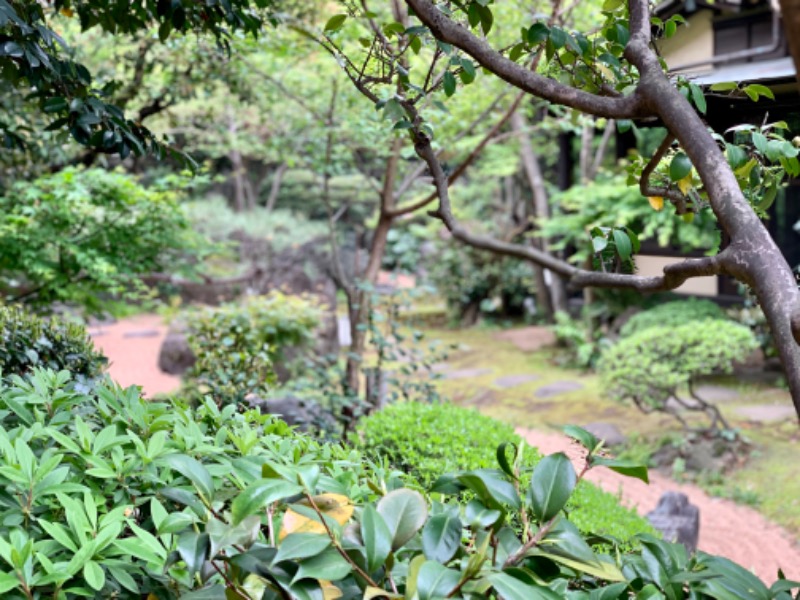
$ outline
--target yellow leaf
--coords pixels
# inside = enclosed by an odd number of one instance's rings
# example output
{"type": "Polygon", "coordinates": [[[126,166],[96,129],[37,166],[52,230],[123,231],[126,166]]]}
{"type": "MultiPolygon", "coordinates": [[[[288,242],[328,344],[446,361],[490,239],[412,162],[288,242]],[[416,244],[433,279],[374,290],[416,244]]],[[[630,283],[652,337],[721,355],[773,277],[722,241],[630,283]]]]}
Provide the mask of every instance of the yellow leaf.
{"type": "MultiPolygon", "coordinates": [[[[333,520],[342,525],[348,522],[353,515],[354,507],[350,499],[346,496],[338,494],[326,493],[312,497],[317,508],[324,516],[333,520]]],[[[302,515],[289,508],[284,515],[278,540],[282,540],[291,533],[318,533],[325,534],[326,530],[323,524],[317,520],[302,515]]],[[[305,499],[298,503],[311,507],[311,503],[305,499]]]]}
{"type": "Polygon", "coordinates": [[[322,523],[300,514],[288,508],[283,517],[281,529],[279,535],[279,540],[283,540],[288,535],[294,533],[306,533],[327,534],[326,530],[322,523]]]}
{"type": "Polygon", "coordinates": [[[598,62],[595,65],[600,71],[607,80],[612,82],[616,81],[616,79],[613,72],[610,68],[603,64],[598,62]]]}
{"type": "Polygon", "coordinates": [[[324,600],[336,600],[342,597],[342,593],[340,589],[334,585],[330,581],[324,580],[318,580],[322,590],[324,600]]]}
{"type": "Polygon", "coordinates": [[[687,194],[688,190],[691,189],[693,181],[692,172],[690,171],[688,175],[682,179],[677,182],[679,188],[684,195],[687,194]]]}
{"type": "Polygon", "coordinates": [[[648,201],[652,208],[657,211],[661,211],[664,205],[664,201],[663,197],[655,196],[651,196],[653,197],[648,197],[648,201]]]}
{"type": "Polygon", "coordinates": [[[74,15],[74,11],[72,9],[68,8],[62,8],[60,11],[61,14],[71,19],[74,15]]]}

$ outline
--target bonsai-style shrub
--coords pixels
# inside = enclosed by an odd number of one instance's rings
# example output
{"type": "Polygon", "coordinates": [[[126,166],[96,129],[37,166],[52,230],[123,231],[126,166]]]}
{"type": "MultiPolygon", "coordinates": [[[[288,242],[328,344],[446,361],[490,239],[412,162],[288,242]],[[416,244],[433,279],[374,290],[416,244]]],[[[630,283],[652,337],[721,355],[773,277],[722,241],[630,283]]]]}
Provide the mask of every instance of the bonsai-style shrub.
{"type": "Polygon", "coordinates": [[[624,338],[604,353],[598,366],[602,385],[607,395],[619,401],[631,401],[644,413],[659,411],[670,415],[682,423],[685,428],[690,427],[683,415],[684,410],[705,413],[709,420],[707,429],[715,430],[719,427],[731,429],[717,407],[703,400],[694,389],[698,377],[720,373],[730,373],[734,362],[743,359],[757,347],[757,342],[750,329],[729,321],[708,319],[675,326],[650,327],[624,338]]]}
{"type": "Polygon", "coordinates": [[[188,338],[190,347],[197,359],[186,375],[191,385],[202,395],[209,394],[218,405],[243,402],[249,394],[264,395],[275,381],[273,362],[282,359],[286,348],[301,346],[309,342],[320,322],[320,308],[308,298],[273,292],[265,296],[252,296],[241,302],[206,308],[190,314],[187,319],[188,338]]]}
{"type": "Polygon", "coordinates": [[[0,372],[4,376],[29,374],[36,367],[50,368],[57,371],[64,370],[70,371],[75,379],[84,384],[88,383],[101,375],[107,364],[107,359],[96,350],[84,327],[76,323],[65,322],[55,318],[42,318],[30,314],[20,307],[0,307],[0,372]]]}
{"type": "MultiPolygon", "coordinates": [[[[366,453],[389,461],[392,466],[412,476],[426,489],[433,485],[442,473],[492,468],[497,462],[496,449],[503,443],[511,441],[521,448],[523,462],[533,467],[542,457],[537,449],[524,444],[511,425],[498,421],[473,410],[446,403],[397,402],[363,419],[359,426],[359,447],[366,453]]],[[[571,520],[581,531],[607,534],[626,540],[639,533],[653,533],[650,524],[634,511],[622,506],[617,497],[601,490],[589,482],[582,482],[575,491],[568,505],[571,520]]]]}
{"type": "Polygon", "coordinates": [[[719,306],[710,300],[692,298],[685,300],[670,301],[634,315],[620,328],[620,337],[627,337],[651,327],[676,327],[692,322],[714,319],[719,320],[727,320],[728,316],[719,306]]]}

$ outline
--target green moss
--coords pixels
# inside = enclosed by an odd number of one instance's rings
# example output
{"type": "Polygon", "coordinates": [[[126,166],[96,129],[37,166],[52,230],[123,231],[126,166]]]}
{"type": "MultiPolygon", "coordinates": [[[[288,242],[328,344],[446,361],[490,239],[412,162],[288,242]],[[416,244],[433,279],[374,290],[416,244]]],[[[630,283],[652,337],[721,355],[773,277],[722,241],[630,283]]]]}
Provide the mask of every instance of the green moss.
{"type": "MultiPolygon", "coordinates": [[[[362,450],[389,460],[393,465],[415,477],[424,487],[428,487],[442,474],[454,471],[482,468],[497,468],[496,448],[504,442],[523,443],[512,426],[467,409],[448,404],[397,403],[365,419],[359,428],[362,450]]],[[[582,531],[614,536],[626,540],[636,533],[653,531],[648,523],[633,510],[621,506],[618,498],[585,481],[579,485],[568,505],[569,516],[582,531]]],[[[533,467],[542,457],[536,448],[525,446],[522,464],[527,467],[533,467]]]]}

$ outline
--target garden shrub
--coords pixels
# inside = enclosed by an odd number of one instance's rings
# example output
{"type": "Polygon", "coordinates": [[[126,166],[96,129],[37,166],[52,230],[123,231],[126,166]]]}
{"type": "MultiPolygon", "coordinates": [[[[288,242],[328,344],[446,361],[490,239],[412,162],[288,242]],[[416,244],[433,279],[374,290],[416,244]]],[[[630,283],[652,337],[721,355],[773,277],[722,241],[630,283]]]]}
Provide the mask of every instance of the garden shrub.
{"type": "Polygon", "coordinates": [[[599,359],[603,350],[611,345],[611,340],[598,328],[590,340],[585,321],[572,318],[568,313],[558,310],[555,314],[555,324],[550,327],[553,332],[560,347],[563,351],[563,356],[555,358],[557,363],[562,365],[584,369],[590,369],[594,367],[599,359]]]}
{"type": "MultiPolygon", "coordinates": [[[[405,488],[392,470],[365,460],[357,451],[318,443],[289,431],[285,424],[251,410],[243,414],[230,405],[221,410],[209,401],[197,408],[142,400],[136,388],[122,389],[103,384],[92,394],[79,394],[67,387],[70,374],[36,369],[29,382],[17,377],[0,389],[0,595],[6,600],[101,598],[177,600],[295,598],[526,598],[615,599],[632,597],[790,599],[789,590],[799,585],[781,580],[769,589],[748,571],[724,559],[699,553],[689,558],[682,547],[645,535],[637,537],[639,550],[626,550],[611,538],[603,538],[610,553],[593,544],[597,538],[583,537],[563,510],[582,478],[562,453],[539,460],[523,491],[520,476],[530,466],[518,451],[495,467],[441,475],[436,490],[447,499],[468,490],[473,498],[468,504],[429,502],[421,493],[405,488]],[[522,526],[515,530],[508,525],[511,518],[522,526]]],[[[646,479],[646,471],[598,455],[599,442],[589,433],[574,427],[570,432],[585,446],[589,468],[608,466],[646,479]]]]}
{"type": "Polygon", "coordinates": [[[56,318],[41,318],[31,314],[19,307],[0,307],[0,372],[4,376],[29,374],[35,367],[43,367],[57,370],[68,370],[83,384],[87,384],[101,375],[107,364],[107,359],[95,349],[92,341],[83,326],[76,323],[66,322],[56,318]]]}
{"type": "Polygon", "coordinates": [[[712,319],[721,320],[728,320],[727,316],[723,309],[710,300],[692,298],[690,299],[667,302],[632,316],[620,329],[620,337],[628,337],[651,327],[675,327],[694,322],[712,319]]]}
{"type": "Polygon", "coordinates": [[[201,309],[188,315],[187,324],[189,345],[197,359],[187,374],[187,378],[200,394],[208,394],[219,404],[242,403],[249,394],[262,395],[266,393],[275,379],[273,365],[276,360],[282,360],[287,348],[301,346],[311,341],[321,318],[320,308],[314,301],[302,296],[291,296],[274,291],[264,296],[251,296],[239,302],[201,309]]]}
{"type": "MultiPolygon", "coordinates": [[[[365,452],[386,459],[396,468],[411,475],[425,488],[430,487],[443,472],[489,468],[496,464],[496,449],[500,444],[510,441],[519,444],[522,440],[515,433],[513,427],[472,410],[447,403],[428,404],[401,401],[365,418],[359,425],[360,446],[365,452]]],[[[571,520],[583,531],[601,532],[626,540],[638,533],[653,531],[650,525],[634,511],[621,506],[618,499],[587,482],[583,482],[572,497],[569,507],[571,520]]],[[[522,459],[528,465],[536,464],[541,457],[537,449],[525,444],[522,459]]]]}
{"type": "Polygon", "coordinates": [[[624,338],[604,353],[598,366],[602,385],[607,395],[619,401],[631,401],[643,412],[659,411],[669,414],[688,426],[681,414],[681,409],[705,412],[710,420],[709,429],[713,430],[720,426],[730,429],[717,408],[703,400],[695,391],[695,382],[700,376],[731,372],[734,361],[740,361],[757,347],[756,339],[748,328],[730,321],[715,319],[708,319],[675,326],[650,327],[624,338]]]}
{"type": "Polygon", "coordinates": [[[139,278],[152,272],[189,272],[191,259],[203,244],[194,234],[178,201],[178,188],[144,187],[131,175],[99,169],[67,168],[57,173],[44,175],[34,180],[16,183],[0,197],[0,290],[7,300],[24,302],[47,310],[54,301],[76,304],[90,311],[102,311],[102,299],[109,296],[139,298],[145,290],[139,278]]]}

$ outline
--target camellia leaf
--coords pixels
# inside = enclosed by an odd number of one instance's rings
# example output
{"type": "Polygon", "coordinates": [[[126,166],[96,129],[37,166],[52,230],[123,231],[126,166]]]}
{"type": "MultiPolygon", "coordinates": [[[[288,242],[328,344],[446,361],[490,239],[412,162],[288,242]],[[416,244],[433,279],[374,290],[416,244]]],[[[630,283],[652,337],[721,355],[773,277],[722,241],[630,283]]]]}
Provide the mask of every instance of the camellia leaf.
{"type": "Polygon", "coordinates": [[[331,540],[326,534],[306,533],[294,533],[288,535],[283,539],[273,560],[273,565],[285,560],[302,560],[319,554],[329,546],[331,545],[331,540]]]}
{"type": "Polygon", "coordinates": [[[507,504],[517,510],[520,506],[520,500],[515,488],[505,477],[502,471],[490,469],[479,469],[459,474],[458,481],[474,492],[489,507],[505,511],[507,504]]]}
{"type": "Polygon", "coordinates": [[[372,573],[382,566],[392,549],[392,533],[383,518],[372,505],[368,505],[364,509],[361,520],[361,536],[364,543],[366,554],[368,571],[372,573]]]}
{"type": "Polygon", "coordinates": [[[390,492],[380,499],[377,505],[377,512],[382,516],[392,535],[392,549],[396,550],[406,544],[423,526],[427,520],[428,512],[427,505],[423,497],[416,491],[405,489],[400,489],[390,492]]]}
{"type": "Polygon", "coordinates": [[[692,169],[692,165],[690,160],[686,154],[682,152],[678,152],[673,158],[670,164],[669,171],[669,176],[672,181],[675,182],[679,181],[688,175],[692,169]]]}
{"type": "Polygon", "coordinates": [[[513,449],[513,455],[516,456],[518,449],[516,444],[512,442],[504,442],[498,446],[496,454],[499,466],[509,477],[516,478],[513,470],[510,464],[509,464],[506,450],[510,447],[513,449]]]}
{"type": "Polygon", "coordinates": [[[505,600],[561,600],[562,597],[548,588],[524,582],[506,573],[494,573],[488,577],[488,579],[498,594],[505,600]]]}
{"type": "Polygon", "coordinates": [[[595,435],[583,428],[572,425],[567,425],[562,429],[566,435],[576,440],[585,448],[591,452],[595,450],[600,443],[599,439],[595,435]]]}
{"type": "Polygon", "coordinates": [[[425,556],[430,560],[445,564],[453,558],[460,547],[462,528],[461,521],[455,516],[445,513],[436,515],[429,519],[422,531],[422,545],[425,556]]]}
{"type": "Polygon", "coordinates": [[[612,470],[621,474],[639,479],[646,483],[649,483],[647,468],[645,466],[629,461],[595,456],[592,459],[592,466],[605,466],[612,470]]]}
{"type": "Polygon", "coordinates": [[[570,460],[564,453],[555,453],[547,456],[541,460],[534,470],[530,486],[530,496],[533,512],[541,522],[548,521],[562,510],[569,498],[576,484],[577,476],[570,460]]]}
{"type": "Polygon", "coordinates": [[[456,80],[454,75],[449,71],[444,72],[443,84],[443,88],[446,96],[449,97],[455,93],[456,89],[456,80]]]}
{"type": "Polygon", "coordinates": [[[307,559],[299,562],[299,567],[293,579],[292,583],[305,579],[329,580],[334,581],[342,579],[348,575],[352,568],[351,564],[341,556],[341,555],[336,549],[331,547],[316,555],[307,559]]]}
{"type": "Polygon", "coordinates": [[[200,570],[203,564],[208,558],[208,552],[210,548],[210,538],[208,534],[204,533],[199,534],[194,531],[188,531],[178,538],[177,550],[179,555],[186,565],[188,572],[192,575],[200,570]]]}
{"type": "Polygon", "coordinates": [[[444,598],[452,591],[459,582],[461,577],[460,571],[449,569],[437,562],[433,561],[426,561],[420,568],[417,577],[416,585],[417,595],[420,600],[430,600],[434,598],[444,598]]]}
{"type": "Polygon", "coordinates": [[[612,233],[613,233],[614,240],[617,252],[621,260],[626,261],[630,259],[633,251],[633,246],[628,234],[625,230],[618,229],[614,229],[612,233]]]}

